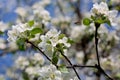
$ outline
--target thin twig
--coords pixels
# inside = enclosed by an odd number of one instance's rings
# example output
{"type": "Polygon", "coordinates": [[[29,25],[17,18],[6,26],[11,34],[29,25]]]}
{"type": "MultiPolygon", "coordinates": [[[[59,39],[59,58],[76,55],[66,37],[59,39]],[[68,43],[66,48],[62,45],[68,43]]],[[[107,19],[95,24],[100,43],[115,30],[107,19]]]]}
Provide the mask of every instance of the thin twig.
{"type": "Polygon", "coordinates": [[[59,1],[60,0],[56,0],[57,4],[62,15],[64,16],[65,14],[59,1]]]}
{"type": "Polygon", "coordinates": [[[94,66],[102,73],[110,80],[113,80],[110,76],[106,74],[106,72],[100,67],[102,66],[96,65],[94,66]]]}
{"type": "Polygon", "coordinates": [[[89,68],[96,68],[96,66],[86,65],[75,65],[71,66],[67,66],[67,68],[74,68],[72,67],[79,68],[86,68],[84,67],[89,68]]]}
{"type": "Polygon", "coordinates": [[[80,6],[80,0],[78,0],[74,5],[71,0],[69,0],[69,4],[72,5],[70,6],[74,8],[74,13],[76,13],[78,19],[76,23],[75,21],[75,24],[81,24],[82,16],[82,15],[79,8],[80,6]]]}
{"type": "Polygon", "coordinates": [[[26,41],[26,42],[31,44],[31,45],[39,50],[42,54],[43,55],[51,62],[53,61],[44,53],[44,52],[31,42],[27,40],[26,41]]]}
{"type": "Polygon", "coordinates": [[[114,80],[112,78],[107,75],[105,71],[101,68],[99,56],[98,49],[98,36],[97,38],[98,34],[98,29],[100,26],[100,24],[99,23],[95,23],[95,40],[96,50],[97,60],[98,64],[95,65],[98,70],[98,72],[102,73],[111,80],[114,80]]]}
{"type": "Polygon", "coordinates": [[[98,65],[100,66],[100,62],[98,50],[98,37],[97,39],[98,33],[98,29],[100,25],[101,24],[97,24],[96,22],[95,27],[95,43],[96,53],[98,65]]]}
{"type": "Polygon", "coordinates": [[[66,59],[73,69],[77,76],[79,80],[81,80],[81,79],[75,68],[74,66],[73,68],[73,65],[69,59],[68,58],[68,57],[63,54],[62,51],[60,51],[61,55],[66,59]]]}

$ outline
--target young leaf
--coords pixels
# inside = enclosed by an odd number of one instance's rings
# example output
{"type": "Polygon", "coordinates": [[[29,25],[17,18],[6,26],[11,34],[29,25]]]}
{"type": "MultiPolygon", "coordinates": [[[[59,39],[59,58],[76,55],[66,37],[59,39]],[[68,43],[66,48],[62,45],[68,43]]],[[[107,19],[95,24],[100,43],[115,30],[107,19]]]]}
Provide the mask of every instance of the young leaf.
{"type": "Polygon", "coordinates": [[[84,18],[83,20],[83,24],[87,26],[89,26],[91,24],[91,20],[88,18],[84,18]]]}
{"type": "Polygon", "coordinates": [[[25,71],[24,73],[23,71],[22,76],[24,80],[29,80],[29,77],[27,73],[25,71]]]}
{"type": "Polygon", "coordinates": [[[75,42],[71,39],[69,37],[67,42],[71,44],[75,42]]]}
{"type": "Polygon", "coordinates": [[[97,18],[95,21],[95,23],[99,23],[100,24],[104,23],[104,20],[101,18],[97,18]]]}
{"type": "Polygon", "coordinates": [[[58,60],[58,56],[54,56],[53,58],[52,56],[52,62],[53,64],[57,64],[58,60]]]}
{"type": "Polygon", "coordinates": [[[110,20],[106,20],[105,22],[110,26],[111,26],[111,24],[110,20]]]}
{"type": "Polygon", "coordinates": [[[23,38],[19,38],[16,42],[20,50],[25,50],[25,39],[23,38]]]}
{"type": "Polygon", "coordinates": [[[59,37],[59,39],[63,39],[61,38],[65,37],[65,34],[60,34],[59,37]]]}
{"type": "Polygon", "coordinates": [[[0,31],[0,35],[4,33],[5,32],[0,31]]]}
{"type": "Polygon", "coordinates": [[[28,22],[28,23],[31,28],[34,24],[34,20],[32,20],[28,22]]]}
{"type": "Polygon", "coordinates": [[[41,28],[35,28],[30,31],[31,35],[34,35],[38,33],[42,33],[43,32],[41,28]]]}
{"type": "Polygon", "coordinates": [[[61,65],[61,67],[60,65],[58,69],[62,72],[65,73],[68,73],[68,69],[64,66],[66,65],[61,65]]]}
{"type": "Polygon", "coordinates": [[[56,50],[53,54],[52,58],[52,62],[53,64],[57,64],[58,60],[58,55],[56,54],[56,50]]]}

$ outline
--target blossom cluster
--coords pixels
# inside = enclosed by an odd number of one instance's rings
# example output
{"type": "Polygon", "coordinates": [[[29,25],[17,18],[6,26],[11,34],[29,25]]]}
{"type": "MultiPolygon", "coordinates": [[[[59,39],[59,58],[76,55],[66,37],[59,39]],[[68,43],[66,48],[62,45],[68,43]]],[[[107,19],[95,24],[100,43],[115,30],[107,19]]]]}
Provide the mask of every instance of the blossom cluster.
{"type": "MultiPolygon", "coordinates": [[[[52,55],[50,53],[54,53],[55,49],[57,46],[57,45],[61,44],[66,47],[68,47],[66,48],[70,47],[70,43],[68,42],[68,38],[64,36],[60,35],[60,31],[58,32],[55,28],[50,30],[44,35],[41,35],[40,38],[42,41],[38,44],[38,48],[39,47],[43,49],[44,52],[45,50],[45,53],[49,53],[49,55],[52,55]]],[[[64,49],[63,52],[65,49],[64,47],[64,49]]]]}
{"type": "Polygon", "coordinates": [[[19,56],[15,62],[17,68],[21,69],[22,70],[23,70],[30,65],[34,65],[38,64],[39,65],[43,65],[44,64],[44,60],[43,56],[39,53],[33,53],[35,54],[28,57],[20,56],[19,56]]]}
{"type": "Polygon", "coordinates": [[[8,41],[13,41],[14,42],[19,38],[27,38],[27,34],[23,33],[28,30],[32,30],[33,28],[34,27],[30,27],[28,23],[24,23],[26,24],[21,24],[13,26],[12,25],[12,30],[9,30],[8,33],[8,37],[9,35],[8,41]]]}
{"type": "Polygon", "coordinates": [[[96,3],[94,4],[92,10],[91,8],[92,16],[95,16],[100,17],[98,16],[102,17],[105,16],[103,17],[107,17],[109,19],[112,26],[117,26],[116,21],[115,23],[116,16],[117,18],[118,11],[116,10],[109,10],[107,3],[103,2],[99,3],[101,4],[96,3]],[[101,16],[102,14],[103,16],[101,16]],[[104,7],[104,8],[103,9],[103,7],[104,7]]]}

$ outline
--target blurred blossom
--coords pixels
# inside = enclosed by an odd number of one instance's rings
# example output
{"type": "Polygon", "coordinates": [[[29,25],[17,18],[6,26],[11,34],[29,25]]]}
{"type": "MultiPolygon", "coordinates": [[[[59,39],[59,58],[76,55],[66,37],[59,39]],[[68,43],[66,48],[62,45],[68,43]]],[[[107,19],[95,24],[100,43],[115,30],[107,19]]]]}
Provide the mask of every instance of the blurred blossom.
{"type": "Polygon", "coordinates": [[[83,64],[84,54],[84,52],[82,51],[78,52],[76,54],[76,60],[78,64],[83,64]]]}
{"type": "Polygon", "coordinates": [[[51,2],[51,0],[42,0],[40,1],[35,3],[34,6],[34,7],[39,8],[39,6],[43,6],[44,7],[50,4],[51,2]]]}
{"type": "Polygon", "coordinates": [[[5,80],[5,79],[4,75],[0,74],[0,80],[5,80]]]}
{"type": "Polygon", "coordinates": [[[73,78],[75,79],[69,79],[72,80],[80,80],[76,77],[73,78]]]}
{"type": "Polygon", "coordinates": [[[20,56],[16,59],[15,63],[17,68],[21,69],[22,70],[30,64],[26,57],[22,56],[20,56]]]}
{"type": "Polygon", "coordinates": [[[11,51],[19,50],[18,49],[18,45],[14,42],[9,42],[7,46],[8,46],[8,50],[11,51]]]}
{"type": "MultiPolygon", "coordinates": [[[[45,24],[50,21],[51,17],[49,12],[46,10],[45,11],[45,7],[40,4],[41,2],[41,1],[37,3],[32,6],[33,13],[34,17],[34,20],[39,21],[44,24],[45,24]]],[[[45,0],[45,1],[46,1],[47,0],[45,0]]]]}
{"type": "Polygon", "coordinates": [[[43,65],[45,61],[44,60],[43,56],[39,53],[35,53],[31,58],[31,61],[32,59],[34,64],[39,64],[43,65]]]}
{"type": "Polygon", "coordinates": [[[17,14],[23,17],[25,17],[27,15],[27,11],[26,8],[21,7],[17,7],[17,9],[15,11],[17,14]]]}
{"type": "Polygon", "coordinates": [[[80,26],[75,26],[71,28],[71,35],[70,35],[72,39],[77,40],[79,40],[77,39],[81,37],[79,36],[84,34],[83,31],[85,30],[86,26],[82,25],[80,26]]]}
{"type": "Polygon", "coordinates": [[[4,39],[2,38],[0,38],[0,49],[5,49],[7,46],[4,39]]]}
{"type": "Polygon", "coordinates": [[[40,67],[33,67],[29,66],[31,67],[27,67],[25,70],[26,73],[31,76],[34,75],[32,76],[37,75],[38,75],[38,69],[39,71],[40,67]]]}
{"type": "Polygon", "coordinates": [[[1,21],[0,22],[0,31],[4,32],[6,30],[9,28],[8,24],[4,23],[1,21]]]}
{"type": "Polygon", "coordinates": [[[38,72],[39,72],[39,76],[41,76],[37,79],[40,80],[45,80],[43,79],[48,80],[63,80],[61,74],[62,73],[58,70],[57,70],[55,66],[51,64],[52,65],[42,67],[38,72]]]}
{"type": "Polygon", "coordinates": [[[120,4],[120,0],[112,0],[110,1],[114,4],[120,4]]]}

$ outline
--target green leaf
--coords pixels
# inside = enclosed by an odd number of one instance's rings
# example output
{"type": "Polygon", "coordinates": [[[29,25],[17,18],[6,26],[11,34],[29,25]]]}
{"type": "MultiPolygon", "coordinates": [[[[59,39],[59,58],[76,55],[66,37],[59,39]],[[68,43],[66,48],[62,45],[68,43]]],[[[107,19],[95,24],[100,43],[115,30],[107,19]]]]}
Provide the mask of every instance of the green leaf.
{"type": "Polygon", "coordinates": [[[106,20],[105,23],[107,23],[110,27],[111,25],[111,24],[110,20],[106,20]]]}
{"type": "Polygon", "coordinates": [[[120,79],[120,73],[118,73],[114,76],[119,79],[120,79]]]}
{"type": "Polygon", "coordinates": [[[62,72],[64,73],[68,73],[68,70],[65,65],[60,65],[58,69],[62,72]]]}
{"type": "Polygon", "coordinates": [[[41,28],[35,28],[31,30],[30,33],[32,35],[34,35],[38,33],[42,33],[43,32],[41,28]]]}
{"type": "Polygon", "coordinates": [[[52,62],[53,64],[57,64],[58,62],[58,56],[54,56],[53,58],[52,56],[52,62]]]}
{"type": "Polygon", "coordinates": [[[96,18],[95,17],[91,15],[91,19],[94,21],[96,18]]]}
{"type": "Polygon", "coordinates": [[[95,21],[95,23],[99,23],[100,24],[104,23],[104,20],[101,18],[97,18],[95,21]]]}
{"type": "Polygon", "coordinates": [[[28,23],[31,28],[34,24],[34,20],[32,20],[28,22],[28,23]]]}
{"type": "Polygon", "coordinates": [[[59,39],[63,39],[61,38],[65,37],[65,34],[60,34],[59,37],[59,39]]]}
{"type": "Polygon", "coordinates": [[[83,24],[87,26],[89,26],[90,25],[92,21],[88,18],[84,18],[83,20],[83,24]]]}
{"type": "Polygon", "coordinates": [[[5,32],[0,31],[0,35],[4,33],[5,32]]]}
{"type": "Polygon", "coordinates": [[[23,38],[19,38],[16,42],[20,50],[25,50],[25,39],[23,38]]]}
{"type": "Polygon", "coordinates": [[[51,41],[47,40],[49,41],[45,41],[49,44],[51,44],[51,41]]]}
{"type": "Polygon", "coordinates": [[[24,80],[29,80],[29,77],[27,73],[25,71],[24,73],[23,71],[22,76],[24,80]]]}
{"type": "Polygon", "coordinates": [[[52,58],[52,62],[53,64],[57,64],[58,60],[58,55],[56,54],[56,50],[53,54],[52,58]]]}
{"type": "Polygon", "coordinates": [[[71,39],[69,37],[67,42],[71,44],[75,42],[71,39]]]}

